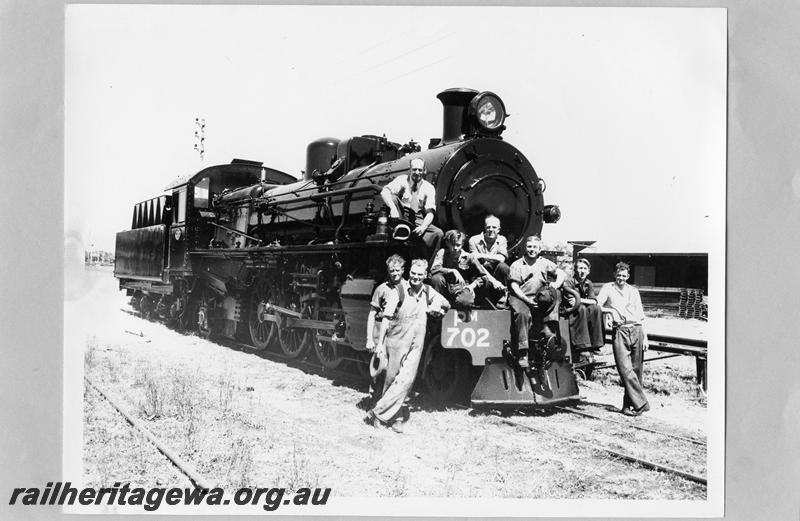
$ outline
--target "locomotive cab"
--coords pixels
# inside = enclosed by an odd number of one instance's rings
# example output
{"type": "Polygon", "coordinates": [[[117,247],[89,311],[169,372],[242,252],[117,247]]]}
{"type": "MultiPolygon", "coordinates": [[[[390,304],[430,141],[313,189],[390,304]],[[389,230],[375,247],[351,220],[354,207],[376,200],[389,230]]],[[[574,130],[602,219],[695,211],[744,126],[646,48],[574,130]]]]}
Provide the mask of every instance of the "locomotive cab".
{"type": "Polygon", "coordinates": [[[246,207],[239,207],[226,213],[217,209],[218,203],[230,203],[245,198],[250,199],[260,196],[266,189],[296,181],[289,174],[263,166],[262,162],[234,159],[230,164],[212,166],[201,171],[189,179],[171,187],[172,199],[175,203],[172,214],[172,222],[170,226],[169,269],[174,272],[191,272],[189,252],[216,247],[240,247],[244,245],[249,219],[249,214],[246,207]]]}

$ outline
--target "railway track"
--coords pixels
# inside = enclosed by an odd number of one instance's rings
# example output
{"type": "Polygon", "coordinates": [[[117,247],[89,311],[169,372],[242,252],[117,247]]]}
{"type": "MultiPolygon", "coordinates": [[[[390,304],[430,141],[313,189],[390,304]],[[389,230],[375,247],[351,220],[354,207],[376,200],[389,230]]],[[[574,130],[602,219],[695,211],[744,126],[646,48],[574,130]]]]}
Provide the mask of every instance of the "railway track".
{"type": "MultiPolygon", "coordinates": [[[[704,486],[708,484],[706,477],[689,469],[682,469],[635,453],[642,449],[640,444],[619,442],[633,431],[640,432],[651,444],[676,443],[686,445],[685,453],[696,461],[702,461],[704,466],[706,459],[705,455],[706,441],[692,437],[661,430],[653,427],[606,417],[581,410],[574,405],[559,405],[550,408],[563,414],[576,416],[594,423],[606,425],[599,431],[590,425],[578,425],[585,431],[567,434],[539,425],[535,416],[520,416],[514,419],[505,418],[499,411],[488,414],[493,420],[515,428],[551,436],[637,466],[675,476],[704,486]],[[586,439],[587,430],[597,439],[593,440],[586,439]]],[[[332,369],[324,366],[310,356],[302,358],[291,358],[279,352],[268,350],[260,350],[249,344],[227,339],[212,339],[216,343],[234,349],[245,350],[265,359],[301,369],[307,372],[345,383],[356,389],[365,389],[367,378],[363,373],[367,368],[366,362],[351,359],[340,368],[332,369]],[[363,366],[361,372],[357,368],[359,363],[363,366]]],[[[471,409],[466,403],[454,403],[448,405],[465,410],[471,409]]],[[[562,426],[575,431],[575,422],[558,422],[562,426]]],[[[602,404],[580,401],[580,406],[606,407],[602,404]]],[[[550,415],[547,420],[552,421],[555,415],[550,415]]],[[[122,310],[137,316],[138,313],[122,310]]]]}
{"type": "MultiPolygon", "coordinates": [[[[521,429],[541,433],[561,439],[645,468],[673,475],[703,485],[707,485],[707,479],[703,476],[633,454],[572,436],[568,436],[543,427],[509,419],[494,415],[501,423],[521,429]]],[[[221,344],[252,350],[264,358],[274,361],[288,362],[293,366],[306,369],[313,373],[349,383],[354,387],[364,387],[365,381],[353,373],[338,369],[330,369],[308,359],[292,360],[279,353],[267,351],[255,351],[252,345],[226,340],[221,344]]],[[[704,448],[700,451],[689,451],[705,463],[705,441],[636,424],[595,415],[581,411],[572,406],[554,406],[553,409],[558,411],[583,417],[613,425],[618,425],[628,431],[633,430],[645,432],[654,437],[661,437],[704,448]]],[[[470,410],[470,407],[462,403],[456,403],[451,405],[464,410],[470,410]]],[[[579,402],[588,405],[601,405],[587,402],[579,402]]]]}
{"type": "MultiPolygon", "coordinates": [[[[564,412],[608,422],[626,426],[628,428],[632,428],[643,431],[661,435],[672,438],[684,441],[692,444],[706,446],[707,444],[705,440],[698,439],[693,437],[664,432],[644,426],[638,425],[628,422],[600,416],[594,415],[578,409],[573,406],[553,406],[554,409],[564,412]]],[[[581,405],[585,405],[599,407],[607,407],[603,404],[598,404],[581,400],[581,405]]]]}
{"type": "MultiPolygon", "coordinates": [[[[539,433],[567,441],[573,444],[652,470],[670,474],[706,486],[707,478],[692,469],[678,468],[672,464],[636,453],[653,448],[661,448],[668,443],[664,438],[670,438],[673,445],[680,445],[681,452],[688,455],[686,459],[705,462],[705,444],[698,444],[698,440],[690,439],[654,429],[644,428],[631,423],[613,421],[595,416],[595,418],[606,423],[600,429],[572,422],[558,421],[554,415],[548,416],[548,428],[541,425],[541,418],[521,415],[511,419],[495,413],[496,421],[520,429],[539,433]],[[646,437],[638,433],[633,441],[625,441],[632,437],[632,430],[639,430],[648,433],[646,437]],[[622,428],[608,429],[609,425],[622,424],[622,428]]],[[[560,407],[556,409],[569,413],[573,412],[568,408],[560,407]]],[[[691,464],[684,462],[687,468],[691,464]]]]}
{"type": "Polygon", "coordinates": [[[143,423],[121,406],[120,402],[93,382],[89,377],[84,376],[84,380],[87,387],[94,390],[108,403],[137,431],[153,444],[157,450],[167,458],[177,470],[187,477],[195,487],[205,489],[212,489],[215,485],[209,480],[196,471],[196,469],[188,462],[179,456],[177,452],[170,447],[147,428],[143,423]]]}

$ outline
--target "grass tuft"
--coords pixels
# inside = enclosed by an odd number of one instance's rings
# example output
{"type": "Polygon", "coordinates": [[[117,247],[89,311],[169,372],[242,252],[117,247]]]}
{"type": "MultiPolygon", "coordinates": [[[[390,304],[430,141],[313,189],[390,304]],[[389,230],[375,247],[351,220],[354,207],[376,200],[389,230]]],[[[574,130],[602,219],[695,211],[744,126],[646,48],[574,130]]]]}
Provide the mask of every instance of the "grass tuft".
{"type": "Polygon", "coordinates": [[[96,336],[92,336],[87,339],[86,348],[84,352],[84,367],[86,372],[94,368],[94,365],[96,361],[97,349],[97,340],[96,336]]]}
{"type": "Polygon", "coordinates": [[[251,486],[252,482],[252,472],[254,467],[253,460],[253,454],[251,446],[244,437],[238,436],[232,440],[228,458],[229,460],[226,473],[227,481],[231,487],[240,488],[251,486]]]}
{"type": "Polygon", "coordinates": [[[229,368],[219,375],[218,382],[218,406],[222,417],[227,417],[232,409],[234,395],[236,388],[233,382],[233,376],[230,368],[229,368]]]}
{"type": "Polygon", "coordinates": [[[150,420],[162,417],[164,413],[164,402],[165,392],[162,379],[155,377],[152,373],[152,366],[150,371],[146,371],[143,376],[143,385],[145,393],[144,400],[139,402],[139,411],[142,416],[150,420]]]}

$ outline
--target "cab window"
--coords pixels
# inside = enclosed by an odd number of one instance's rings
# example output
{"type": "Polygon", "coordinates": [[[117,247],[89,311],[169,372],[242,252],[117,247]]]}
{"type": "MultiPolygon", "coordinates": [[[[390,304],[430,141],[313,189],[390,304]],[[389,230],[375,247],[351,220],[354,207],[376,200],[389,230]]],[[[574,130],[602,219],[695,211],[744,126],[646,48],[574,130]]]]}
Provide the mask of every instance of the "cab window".
{"type": "Polygon", "coordinates": [[[205,177],[199,182],[194,186],[194,195],[193,199],[195,208],[209,208],[209,178],[205,177]]]}
{"type": "Polygon", "coordinates": [[[177,204],[173,207],[174,223],[183,223],[185,220],[186,198],[186,188],[181,188],[177,193],[177,204]]]}

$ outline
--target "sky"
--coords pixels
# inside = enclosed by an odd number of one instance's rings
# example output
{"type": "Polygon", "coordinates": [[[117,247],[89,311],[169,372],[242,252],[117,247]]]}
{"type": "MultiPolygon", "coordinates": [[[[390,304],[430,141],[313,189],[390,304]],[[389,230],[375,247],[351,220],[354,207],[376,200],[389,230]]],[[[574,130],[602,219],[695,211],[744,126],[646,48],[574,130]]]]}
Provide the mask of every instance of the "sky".
{"type": "Polygon", "coordinates": [[[424,145],[442,132],[441,104],[435,95],[446,88],[461,87],[493,91],[502,98],[510,115],[503,137],[524,153],[547,184],[544,203],[560,205],[562,221],[544,226],[544,241],[587,240],[631,250],[703,252],[724,248],[725,213],[726,22],[724,9],[465,7],[67,5],[66,36],[65,153],[65,230],[68,241],[113,251],[115,232],[130,228],[133,204],[160,194],[176,178],[236,158],[253,159],[297,176],[304,167],[306,145],[317,138],[377,134],[401,143],[416,140],[424,145]],[[195,117],[205,119],[205,154],[202,161],[194,148],[195,117]]]}

